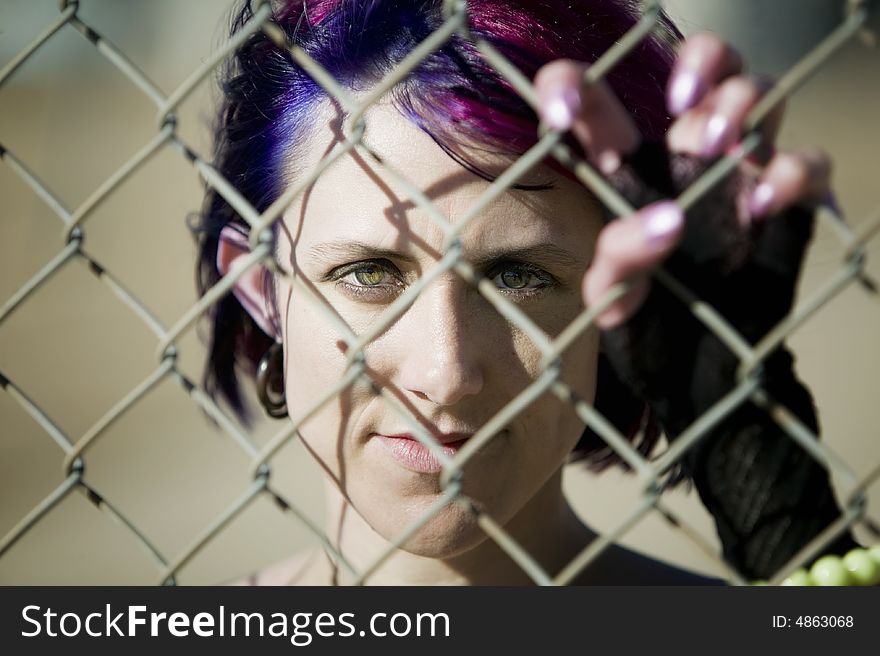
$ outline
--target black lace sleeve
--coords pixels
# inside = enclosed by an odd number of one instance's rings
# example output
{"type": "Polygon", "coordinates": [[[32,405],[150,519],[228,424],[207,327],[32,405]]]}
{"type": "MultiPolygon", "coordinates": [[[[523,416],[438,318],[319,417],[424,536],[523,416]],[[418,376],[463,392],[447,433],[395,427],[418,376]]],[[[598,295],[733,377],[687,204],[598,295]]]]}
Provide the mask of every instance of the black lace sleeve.
{"type": "MultiPolygon", "coordinates": [[[[703,503],[715,519],[725,558],[748,578],[769,578],[812,538],[839,515],[826,470],[789,436],[763,409],[748,399],[708,432],[685,456],[680,467],[693,481],[703,503]]],[[[797,206],[780,215],[742,226],[737,207],[749,182],[736,173],[719,184],[688,211],[682,244],[664,268],[702,299],[712,304],[749,342],[756,343],[791,310],[802,261],[813,230],[813,212],[797,206]]],[[[669,438],[673,440],[735,386],[739,358],[675,296],[656,281],[647,300],[634,317],[621,327],[603,333],[603,349],[618,376],[651,406],[669,438]]],[[[709,164],[696,158],[678,155],[670,156],[660,144],[646,144],[609,180],[636,208],[663,197],[674,197],[702,173],[709,164]]],[[[795,374],[792,355],[782,346],[765,360],[758,372],[762,387],[773,402],[784,405],[818,436],[819,427],[811,395],[795,374]]],[[[842,553],[856,545],[848,533],[835,542],[831,551],[842,553]]]]}

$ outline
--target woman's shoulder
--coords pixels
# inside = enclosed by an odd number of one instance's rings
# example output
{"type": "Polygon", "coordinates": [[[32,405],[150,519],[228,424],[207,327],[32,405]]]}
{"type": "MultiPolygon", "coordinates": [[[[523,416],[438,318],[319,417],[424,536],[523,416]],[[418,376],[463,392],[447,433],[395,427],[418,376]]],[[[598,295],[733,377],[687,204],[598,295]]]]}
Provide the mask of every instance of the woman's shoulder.
{"type": "Polygon", "coordinates": [[[316,565],[318,561],[318,550],[310,549],[298,553],[250,574],[246,576],[228,581],[223,585],[236,586],[277,586],[300,585],[322,585],[318,580],[316,565]]]}
{"type": "MultiPolygon", "coordinates": [[[[618,545],[610,547],[574,581],[574,585],[695,586],[708,586],[727,585],[722,579],[705,576],[677,567],[618,545]]],[[[247,576],[229,581],[223,585],[240,586],[273,586],[332,585],[332,574],[329,569],[323,566],[326,562],[322,557],[319,549],[309,549],[275,563],[247,576]]]]}

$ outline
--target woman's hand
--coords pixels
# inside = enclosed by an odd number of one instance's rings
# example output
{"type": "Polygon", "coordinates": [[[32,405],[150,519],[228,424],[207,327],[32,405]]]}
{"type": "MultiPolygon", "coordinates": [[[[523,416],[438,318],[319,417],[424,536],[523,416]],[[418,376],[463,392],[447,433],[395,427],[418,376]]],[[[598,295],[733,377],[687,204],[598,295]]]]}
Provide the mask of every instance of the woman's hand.
{"type": "MultiPolygon", "coordinates": [[[[669,110],[676,117],[663,144],[643,143],[633,122],[611,90],[602,83],[586,87],[581,81],[584,65],[568,61],[553,62],[540,71],[535,81],[544,121],[558,129],[570,129],[596,167],[638,212],[609,222],[602,231],[582,289],[587,305],[596,304],[616,283],[631,281],[630,289],[598,318],[604,352],[620,378],[649,405],[672,440],[736,386],[739,358],[671,292],[650,278],[660,265],[724,316],[750,343],[758,341],[791,310],[805,250],[813,231],[813,207],[827,193],[830,167],[827,158],[816,149],[774,153],[772,144],[782,119],[782,106],[775,108],[760,125],[763,143],[756,156],[764,171],[738,170],[716,185],[688,210],[686,218],[673,200],[741,137],[745,117],[758,101],[767,84],[743,75],[741,60],[734,50],[712,35],[695,35],[682,47],[667,89],[669,110]]],[[[825,471],[760,408],[748,401],[740,405],[687,452],[682,463],[716,522],[726,558],[747,577],[769,577],[839,514],[825,471]]],[[[763,362],[761,385],[773,401],[783,404],[814,432],[819,431],[809,391],[794,377],[791,355],[780,347],[763,362]]],[[[834,548],[840,551],[854,544],[846,536],[834,548]]]]}
{"type": "MultiPolygon", "coordinates": [[[[692,156],[707,163],[735,145],[741,136],[744,119],[767,88],[767,82],[743,75],[738,53],[714,35],[696,34],[681,47],[668,87],[669,112],[676,117],[668,132],[666,145],[672,154],[692,156]]],[[[614,175],[638,151],[642,141],[636,126],[613,92],[603,83],[586,87],[581,81],[586,65],[562,59],[543,67],[534,80],[545,122],[558,129],[570,129],[584,148],[594,165],[614,182],[614,175]]],[[[630,217],[610,223],[601,233],[592,265],[584,282],[585,302],[595,304],[618,282],[633,280],[633,288],[597,318],[601,328],[616,327],[631,317],[647,295],[651,273],[673,253],[683,235],[683,223],[676,220],[674,205],[649,204],[630,217]]],[[[830,162],[821,150],[813,148],[774,152],[773,145],[784,112],[781,103],[762,121],[763,144],[757,154],[765,170],[741,189],[738,197],[726,199],[735,206],[743,234],[757,223],[777,216],[793,206],[813,207],[828,193],[830,162]]],[[[679,189],[657,189],[661,199],[679,189]]],[[[638,196],[638,192],[623,190],[625,196],[638,196]]],[[[681,187],[690,173],[677,181],[681,187]]],[[[651,198],[649,193],[636,200],[651,198]]]]}

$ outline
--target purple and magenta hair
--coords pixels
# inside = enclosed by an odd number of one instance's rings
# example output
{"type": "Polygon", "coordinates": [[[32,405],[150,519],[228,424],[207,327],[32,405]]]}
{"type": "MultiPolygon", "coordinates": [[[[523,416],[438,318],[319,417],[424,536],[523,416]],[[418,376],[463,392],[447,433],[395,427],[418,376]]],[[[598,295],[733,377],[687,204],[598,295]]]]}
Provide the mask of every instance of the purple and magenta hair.
{"type": "MultiPolygon", "coordinates": [[[[259,212],[265,210],[290,184],[290,163],[309,128],[313,108],[328,95],[291,57],[259,30],[245,40],[228,64],[222,78],[223,104],[215,129],[215,166],[259,212]]],[[[538,116],[489,65],[471,43],[457,34],[427,58],[389,93],[393,105],[465,168],[482,177],[491,177],[467,156],[477,147],[514,158],[537,142],[538,116]]],[[[288,36],[346,88],[360,92],[381,81],[415,47],[443,24],[442,0],[293,0],[274,3],[274,21],[288,36]]],[[[561,57],[592,63],[638,21],[637,0],[471,0],[467,3],[471,33],[488,41],[531,79],[542,65],[561,57]]],[[[663,94],[680,34],[663,15],[657,31],[610,71],[606,78],[647,139],[661,138],[670,123],[663,94]]],[[[240,370],[252,376],[257,362],[273,341],[261,331],[231,293],[215,305],[211,317],[210,347],[204,382],[208,394],[226,401],[245,423],[249,419],[239,384],[240,370]]],[[[196,281],[201,295],[221,278],[216,262],[221,229],[228,224],[246,234],[248,226],[215,190],[208,189],[197,234],[199,253],[196,281]]],[[[638,448],[647,453],[658,434],[643,405],[615,380],[608,367],[600,366],[596,405],[626,436],[642,432],[638,448]]],[[[618,460],[598,437],[588,430],[576,449],[599,469],[618,460]]],[[[233,19],[231,33],[237,32],[254,14],[250,0],[246,0],[233,19]]]]}

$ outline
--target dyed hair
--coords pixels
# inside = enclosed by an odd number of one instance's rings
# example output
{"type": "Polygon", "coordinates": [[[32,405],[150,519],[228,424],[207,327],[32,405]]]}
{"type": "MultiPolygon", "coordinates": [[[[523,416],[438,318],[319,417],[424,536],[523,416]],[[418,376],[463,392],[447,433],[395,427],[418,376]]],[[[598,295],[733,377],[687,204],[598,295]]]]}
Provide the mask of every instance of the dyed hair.
{"type": "MultiPolygon", "coordinates": [[[[260,29],[246,40],[228,63],[222,78],[223,103],[215,129],[215,166],[259,212],[264,211],[293,181],[289,179],[297,148],[311,128],[308,116],[328,94],[260,29]]],[[[515,158],[536,143],[538,117],[503,78],[493,71],[470,42],[457,35],[428,57],[389,93],[393,107],[427,134],[453,159],[480,177],[492,178],[468,157],[481,149],[515,158]]],[[[384,78],[404,57],[443,23],[442,0],[294,0],[274,3],[274,20],[290,39],[329,72],[343,86],[355,92],[366,90],[384,78]]],[[[638,13],[636,0],[471,0],[467,3],[471,33],[489,41],[531,80],[542,65],[562,57],[592,63],[637,22],[638,13]]],[[[211,310],[209,355],[203,382],[208,393],[227,402],[244,423],[250,419],[238,384],[240,370],[252,377],[257,362],[272,343],[230,293],[211,310]]],[[[661,139],[670,121],[663,96],[679,34],[664,15],[657,31],[611,70],[607,79],[646,138],[661,139]]],[[[620,385],[601,356],[595,406],[628,437],[638,440],[637,448],[645,454],[653,447],[659,433],[645,406],[620,385]]],[[[197,233],[199,252],[196,281],[201,295],[221,278],[216,262],[221,229],[228,224],[246,235],[249,227],[216,191],[208,189],[197,233]]],[[[619,460],[598,436],[587,430],[574,452],[599,469],[619,460]]],[[[249,0],[233,17],[231,33],[236,33],[254,14],[249,0]]],[[[267,275],[265,286],[269,298],[273,298],[274,286],[267,275]]]]}

